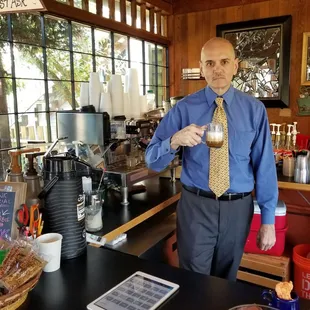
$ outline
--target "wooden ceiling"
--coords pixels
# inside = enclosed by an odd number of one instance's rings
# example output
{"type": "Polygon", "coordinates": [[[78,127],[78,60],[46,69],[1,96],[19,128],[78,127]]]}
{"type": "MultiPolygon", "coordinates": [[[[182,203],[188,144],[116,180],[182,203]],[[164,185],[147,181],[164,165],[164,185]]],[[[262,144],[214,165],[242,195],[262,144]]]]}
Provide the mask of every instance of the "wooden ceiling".
{"type": "Polygon", "coordinates": [[[266,0],[161,0],[166,2],[170,2],[172,1],[173,9],[173,14],[182,14],[192,12],[204,11],[208,10],[234,6],[250,4],[250,3],[254,3],[266,1],[266,0]]]}

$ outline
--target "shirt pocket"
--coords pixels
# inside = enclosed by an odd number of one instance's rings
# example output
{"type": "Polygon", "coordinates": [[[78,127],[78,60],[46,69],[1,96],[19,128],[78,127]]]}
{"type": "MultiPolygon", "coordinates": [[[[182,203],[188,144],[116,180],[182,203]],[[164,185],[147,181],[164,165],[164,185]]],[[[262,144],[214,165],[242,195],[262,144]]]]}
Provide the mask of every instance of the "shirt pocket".
{"type": "Polygon", "coordinates": [[[249,158],[251,151],[253,141],[255,137],[255,131],[244,131],[236,130],[234,134],[234,136],[231,147],[232,147],[233,154],[231,155],[235,155],[244,160],[249,159],[249,158]]]}

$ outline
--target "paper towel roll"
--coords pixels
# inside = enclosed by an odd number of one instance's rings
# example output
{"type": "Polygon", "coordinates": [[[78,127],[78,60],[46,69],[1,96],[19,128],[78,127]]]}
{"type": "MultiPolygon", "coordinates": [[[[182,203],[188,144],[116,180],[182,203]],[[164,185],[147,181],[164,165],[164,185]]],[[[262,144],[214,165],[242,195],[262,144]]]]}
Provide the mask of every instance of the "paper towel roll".
{"type": "Polygon", "coordinates": [[[100,96],[102,89],[102,85],[99,78],[99,74],[96,72],[91,72],[90,74],[89,93],[89,104],[94,106],[97,112],[99,110],[100,100],[100,96]]]}
{"type": "Polygon", "coordinates": [[[128,74],[125,75],[124,89],[124,93],[128,93],[129,87],[128,82],[128,78],[129,80],[128,74]]]}
{"type": "Polygon", "coordinates": [[[131,117],[131,109],[129,97],[129,94],[125,92],[124,95],[124,114],[127,120],[129,120],[131,117]]]}
{"type": "Polygon", "coordinates": [[[121,75],[112,75],[111,78],[111,94],[112,104],[113,116],[124,115],[124,106],[123,89],[121,75]]]}
{"type": "Polygon", "coordinates": [[[81,82],[80,85],[80,105],[81,107],[89,105],[89,83],[87,82],[81,82]]]}
{"type": "Polygon", "coordinates": [[[147,96],[145,95],[141,96],[140,97],[140,113],[143,118],[143,114],[147,112],[148,112],[147,96]]]}
{"type": "Polygon", "coordinates": [[[107,112],[111,118],[113,113],[111,97],[110,93],[101,93],[100,105],[99,110],[101,112],[107,112]]]}

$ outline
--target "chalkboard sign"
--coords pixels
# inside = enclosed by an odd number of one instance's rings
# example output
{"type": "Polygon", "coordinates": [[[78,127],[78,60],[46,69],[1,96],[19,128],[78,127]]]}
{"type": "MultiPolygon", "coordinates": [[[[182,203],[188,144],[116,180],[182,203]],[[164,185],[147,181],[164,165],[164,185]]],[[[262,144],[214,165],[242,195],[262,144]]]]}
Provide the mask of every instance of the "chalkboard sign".
{"type": "Polygon", "coordinates": [[[11,182],[0,182],[0,238],[4,238],[8,236],[14,239],[18,236],[18,229],[17,225],[15,221],[15,213],[21,204],[25,203],[26,195],[27,183],[11,182]]]}

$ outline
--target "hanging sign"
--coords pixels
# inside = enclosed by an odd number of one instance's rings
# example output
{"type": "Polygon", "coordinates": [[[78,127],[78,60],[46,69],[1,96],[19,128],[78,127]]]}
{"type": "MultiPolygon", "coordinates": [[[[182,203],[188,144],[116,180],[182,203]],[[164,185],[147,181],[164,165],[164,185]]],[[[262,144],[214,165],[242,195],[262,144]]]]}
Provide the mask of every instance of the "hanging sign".
{"type": "Polygon", "coordinates": [[[0,14],[7,13],[18,13],[32,11],[42,11],[46,10],[44,5],[42,1],[40,0],[0,0],[0,14]]]}

